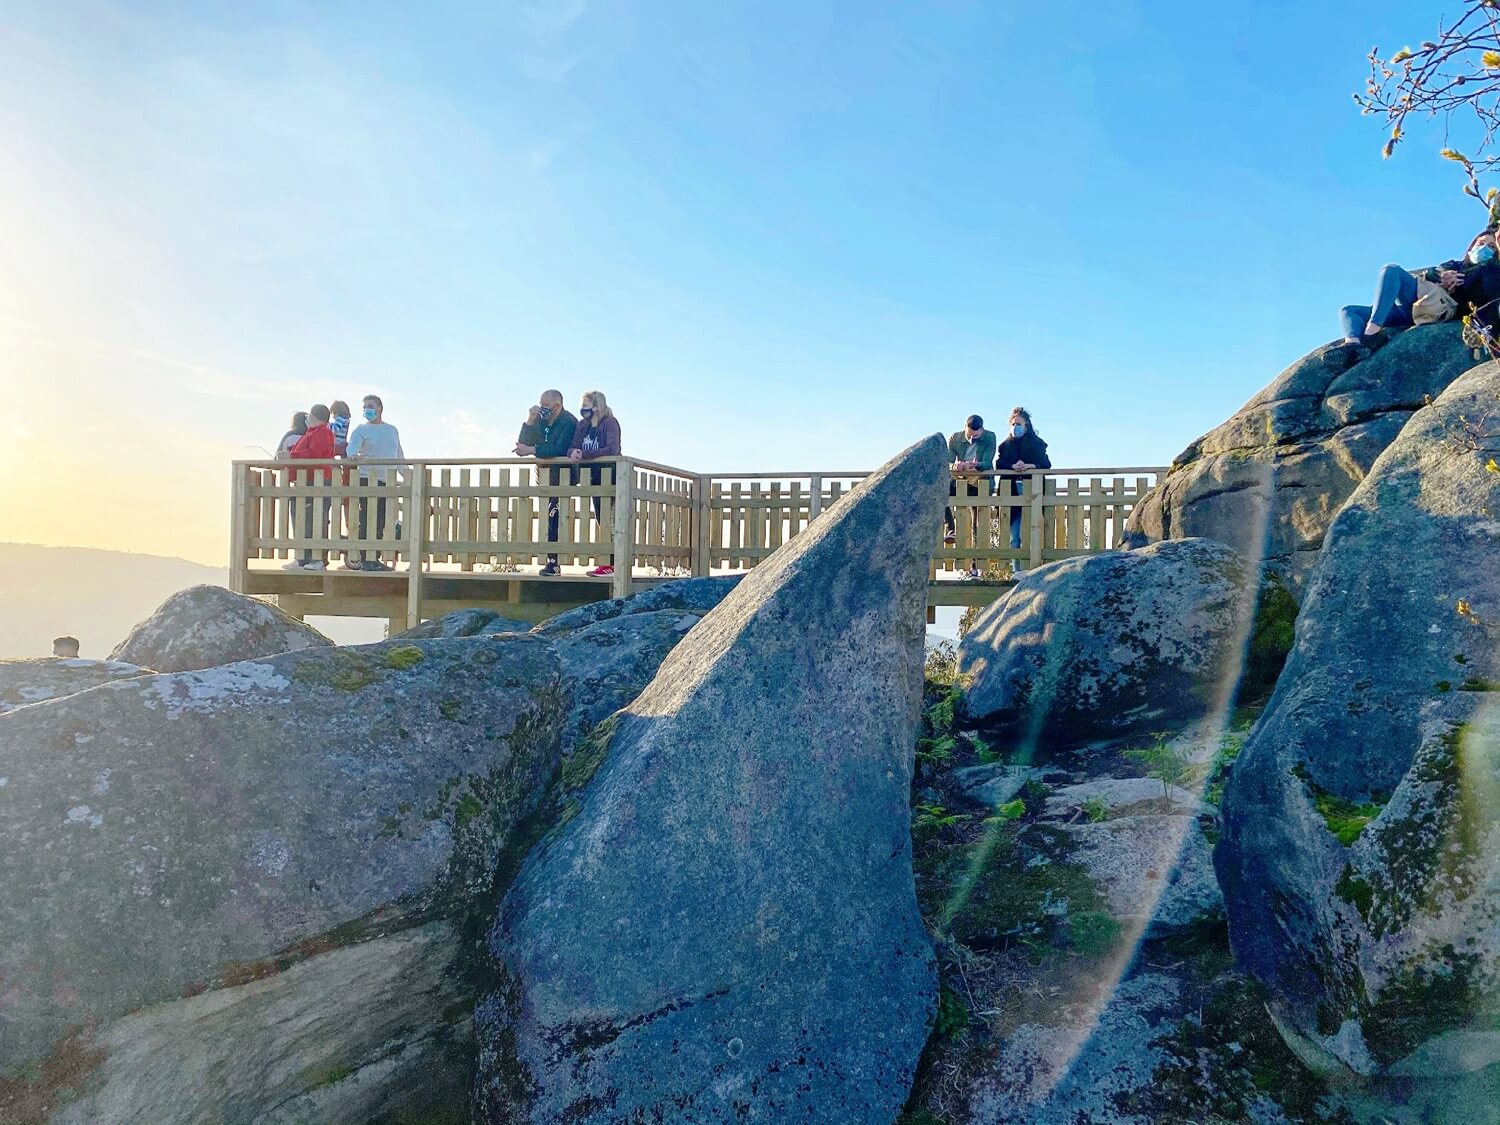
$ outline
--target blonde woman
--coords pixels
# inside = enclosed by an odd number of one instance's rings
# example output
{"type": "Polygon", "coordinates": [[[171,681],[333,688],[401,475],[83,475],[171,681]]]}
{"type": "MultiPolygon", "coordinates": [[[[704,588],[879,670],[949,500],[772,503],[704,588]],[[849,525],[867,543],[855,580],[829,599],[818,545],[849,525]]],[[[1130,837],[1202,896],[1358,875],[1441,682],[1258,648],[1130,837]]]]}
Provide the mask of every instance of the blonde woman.
{"type": "MultiPolygon", "coordinates": [[[[596,390],[586,392],[581,396],[578,422],[568,454],[569,458],[576,462],[619,456],[621,452],[621,428],[604,395],[596,390]]],[[[588,572],[593,577],[612,577],[614,557],[610,554],[607,563],[588,572]]],[[[605,466],[597,465],[590,468],[591,486],[601,485],[605,466]]],[[[594,497],[593,508],[595,520],[599,521],[601,509],[600,498],[594,497]]],[[[608,468],[611,484],[615,478],[615,467],[611,464],[608,468]]]]}

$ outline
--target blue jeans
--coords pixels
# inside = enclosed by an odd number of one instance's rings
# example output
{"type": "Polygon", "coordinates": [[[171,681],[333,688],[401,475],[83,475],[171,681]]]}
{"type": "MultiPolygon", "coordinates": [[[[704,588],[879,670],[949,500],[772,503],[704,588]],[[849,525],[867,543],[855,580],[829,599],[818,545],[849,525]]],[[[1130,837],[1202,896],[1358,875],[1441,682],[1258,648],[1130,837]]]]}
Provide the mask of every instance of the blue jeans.
{"type": "MultiPolygon", "coordinates": [[[[1019,549],[1021,545],[1023,514],[1023,509],[1019,507],[1011,507],[1009,515],[1010,548],[1019,549]]],[[[1010,482],[1010,492],[1013,497],[1019,497],[1023,495],[1023,485],[1021,480],[1012,478],[1010,482]]]]}
{"type": "Polygon", "coordinates": [[[1411,308],[1417,298],[1417,281],[1410,273],[1398,265],[1390,264],[1383,267],[1379,274],[1374,306],[1344,306],[1340,311],[1340,320],[1345,338],[1359,339],[1363,336],[1366,324],[1371,321],[1381,327],[1403,327],[1412,325],[1411,308]]]}

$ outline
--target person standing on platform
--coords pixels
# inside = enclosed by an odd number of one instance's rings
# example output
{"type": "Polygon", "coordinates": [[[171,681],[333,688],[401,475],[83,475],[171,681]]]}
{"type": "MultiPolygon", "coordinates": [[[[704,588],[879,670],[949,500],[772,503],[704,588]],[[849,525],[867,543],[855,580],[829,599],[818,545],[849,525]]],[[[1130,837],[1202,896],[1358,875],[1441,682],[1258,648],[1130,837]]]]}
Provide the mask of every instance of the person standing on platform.
{"type": "Polygon", "coordinates": [[[351,412],[347,403],[337,398],[329,406],[331,416],[329,425],[335,441],[335,456],[342,458],[346,455],[350,430],[351,412]]]}
{"type": "MultiPolygon", "coordinates": [[[[561,459],[567,457],[579,422],[564,406],[564,400],[560,390],[550,389],[543,392],[523,423],[514,450],[516,456],[533,456],[539,459],[561,459]]],[[[547,542],[557,542],[559,521],[559,498],[555,495],[548,497],[547,542]]],[[[548,553],[546,564],[538,571],[541,576],[555,576],[561,574],[557,553],[548,553]]],[[[552,467],[548,473],[549,484],[554,488],[560,485],[562,468],[552,467]]],[[[570,472],[572,483],[577,484],[577,470],[570,472]]]]}
{"type": "MultiPolygon", "coordinates": [[[[354,429],[349,438],[346,456],[348,460],[357,462],[363,459],[405,460],[397,428],[383,419],[383,403],[378,395],[366,395],[361,404],[365,421],[354,429]]],[[[390,466],[362,466],[358,467],[361,487],[388,488],[396,479],[397,470],[390,466]]],[[[356,557],[346,564],[346,570],[389,571],[392,567],[380,560],[380,552],[358,551],[356,557]]],[[[362,542],[368,533],[368,516],[371,503],[369,496],[361,496],[358,503],[358,537],[362,542]]],[[[383,535],[387,520],[387,498],[380,497],[374,501],[376,537],[383,535]]],[[[412,513],[409,518],[420,519],[420,513],[412,513]]]]}
{"type": "MultiPolygon", "coordinates": [[[[986,430],[981,416],[974,414],[967,418],[964,429],[951,435],[948,443],[952,470],[957,471],[988,470],[996,456],[997,438],[993,432],[986,430]]],[[[945,526],[944,543],[952,546],[956,541],[956,528],[952,506],[945,508],[944,521],[945,526]]],[[[971,517],[977,543],[977,509],[971,509],[971,517]]],[[[967,486],[968,496],[978,495],[976,485],[970,481],[967,486]]],[[[957,496],[957,480],[951,480],[949,491],[950,496],[957,496]]]]}
{"type": "MultiPolygon", "coordinates": [[[[330,405],[330,427],[335,443],[335,457],[341,459],[346,458],[350,428],[351,412],[347,402],[336,398],[330,405]]],[[[339,526],[334,529],[336,537],[344,535],[349,527],[348,518],[349,504],[346,496],[340,502],[341,516],[339,526]]],[[[340,484],[348,485],[350,477],[346,468],[340,472],[340,484]]]]}
{"type": "MultiPolygon", "coordinates": [[[[1052,467],[1047,451],[1047,444],[1034,430],[1030,414],[1025,408],[1018,406],[1012,410],[1009,421],[1009,435],[999,444],[994,467],[1003,474],[1014,474],[1010,480],[1010,490],[1013,497],[1023,496],[1022,476],[1038,469],[1048,469],[1052,467]]],[[[1017,506],[1010,509],[1010,545],[1013,550],[1021,547],[1022,508],[1017,506]]],[[[1022,569],[1018,560],[1012,564],[1017,572],[1022,569]]]]}
{"type": "MultiPolygon", "coordinates": [[[[308,413],[308,429],[289,453],[293,460],[311,460],[324,462],[323,468],[289,474],[293,477],[293,485],[311,486],[320,479],[326,484],[332,483],[332,468],[328,463],[334,459],[335,441],[330,425],[330,408],[322,403],[313,405],[308,413]]],[[[310,496],[302,501],[302,534],[305,539],[327,539],[332,498],[325,495],[320,499],[310,496]],[[320,507],[322,516],[317,521],[318,533],[314,535],[314,514],[320,507]]],[[[320,548],[317,559],[309,546],[302,553],[301,558],[285,565],[284,569],[324,570],[328,551],[320,548]]]]}
{"type": "Polygon", "coordinates": [[[289,458],[291,449],[305,433],[308,427],[307,412],[299,410],[292,415],[290,428],[283,436],[279,443],[275,456],[277,460],[284,460],[289,458]]]}
{"type": "MultiPolygon", "coordinates": [[[[601,391],[590,391],[581,396],[580,417],[568,454],[572,460],[577,461],[619,456],[621,452],[621,431],[619,423],[601,391]]],[[[614,556],[610,554],[606,563],[588,572],[590,577],[608,577],[614,574],[614,556]]],[[[601,483],[605,466],[593,466],[590,470],[591,485],[598,487],[601,483]]],[[[594,520],[599,521],[601,512],[601,500],[596,496],[593,501],[594,520]]],[[[611,484],[615,482],[616,467],[609,465],[609,477],[611,484]]]]}

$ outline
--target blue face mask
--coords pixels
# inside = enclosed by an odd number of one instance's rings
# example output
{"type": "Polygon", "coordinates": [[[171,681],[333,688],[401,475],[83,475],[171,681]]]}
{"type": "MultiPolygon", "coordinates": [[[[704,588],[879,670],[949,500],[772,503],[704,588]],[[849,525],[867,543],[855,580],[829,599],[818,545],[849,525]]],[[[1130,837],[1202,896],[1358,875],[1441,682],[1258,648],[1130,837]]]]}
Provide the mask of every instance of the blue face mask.
{"type": "Polygon", "coordinates": [[[378,413],[375,408],[366,407],[363,411],[363,417],[368,421],[373,422],[376,418],[378,413]]]}
{"type": "Polygon", "coordinates": [[[1012,424],[1010,428],[1011,435],[1016,438],[1023,436],[1026,432],[1026,424],[1018,422],[1012,424]]]}
{"type": "Polygon", "coordinates": [[[1482,264],[1496,258],[1496,251],[1495,247],[1485,244],[1476,247],[1470,251],[1469,256],[1470,261],[1475,264],[1482,264]]]}

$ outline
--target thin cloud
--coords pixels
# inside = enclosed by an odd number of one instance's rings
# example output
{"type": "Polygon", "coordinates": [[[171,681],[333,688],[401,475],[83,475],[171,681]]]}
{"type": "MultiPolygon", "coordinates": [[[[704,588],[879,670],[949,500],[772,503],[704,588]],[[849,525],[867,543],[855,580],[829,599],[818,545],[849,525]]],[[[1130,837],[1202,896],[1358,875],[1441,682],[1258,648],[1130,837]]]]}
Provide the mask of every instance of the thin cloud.
{"type": "Polygon", "coordinates": [[[568,35],[587,9],[585,0],[528,0],[519,6],[519,14],[524,28],[531,37],[540,43],[553,43],[568,35]]]}
{"type": "Polygon", "coordinates": [[[55,350],[114,360],[125,360],[149,364],[160,369],[159,375],[181,391],[234,401],[283,401],[289,396],[295,399],[306,397],[308,390],[305,384],[282,379],[243,375],[138,348],[73,336],[33,323],[6,316],[5,320],[9,329],[27,333],[42,344],[55,350]]]}
{"type": "Polygon", "coordinates": [[[566,143],[560,140],[552,139],[533,146],[527,151],[526,160],[532,171],[539,174],[547,172],[567,147],[566,143]]]}
{"type": "Polygon", "coordinates": [[[563,82],[583,60],[583,53],[577,50],[565,51],[562,44],[573,32],[587,10],[585,0],[530,0],[519,7],[518,12],[523,35],[531,45],[518,56],[518,64],[523,74],[537,80],[554,84],[563,82]]]}
{"type": "Polygon", "coordinates": [[[455,445],[458,451],[457,455],[464,457],[508,456],[515,439],[508,441],[496,430],[483,424],[466,410],[459,409],[441,417],[440,422],[449,435],[447,444],[455,445]]]}

